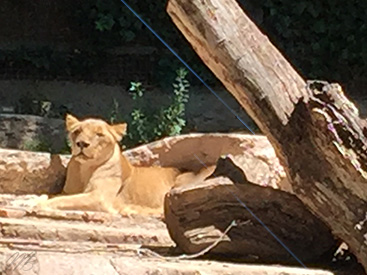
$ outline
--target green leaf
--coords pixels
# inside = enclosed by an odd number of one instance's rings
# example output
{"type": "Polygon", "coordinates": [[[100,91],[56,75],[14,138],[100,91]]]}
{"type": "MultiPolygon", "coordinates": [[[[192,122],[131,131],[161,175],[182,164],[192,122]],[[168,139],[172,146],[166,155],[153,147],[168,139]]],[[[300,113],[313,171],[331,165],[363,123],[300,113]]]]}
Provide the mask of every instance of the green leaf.
{"type": "Polygon", "coordinates": [[[307,7],[308,12],[315,18],[317,18],[319,15],[321,11],[321,9],[319,9],[316,7],[315,7],[314,3],[310,2],[308,6],[307,7]]]}
{"type": "Polygon", "coordinates": [[[111,30],[115,23],[113,16],[110,14],[100,14],[98,20],[97,19],[95,23],[96,25],[96,29],[100,31],[111,30]]]}
{"type": "Polygon", "coordinates": [[[128,25],[128,22],[127,22],[125,17],[123,16],[118,19],[120,20],[118,20],[121,27],[124,27],[128,25]]]}
{"type": "Polygon", "coordinates": [[[316,51],[320,50],[320,44],[318,42],[314,42],[312,45],[312,49],[316,51]]]}
{"type": "Polygon", "coordinates": [[[277,14],[277,9],[273,8],[271,8],[270,11],[270,16],[273,16],[277,14]]]}
{"type": "Polygon", "coordinates": [[[326,30],[326,26],[324,22],[325,21],[317,20],[314,25],[314,28],[313,28],[316,33],[324,33],[326,30]]]}
{"type": "Polygon", "coordinates": [[[138,20],[136,20],[133,25],[136,30],[141,30],[143,26],[143,24],[138,20]]]}
{"type": "Polygon", "coordinates": [[[301,15],[305,10],[307,6],[307,2],[305,1],[301,2],[303,1],[296,3],[295,9],[295,13],[298,15],[301,15]]]}
{"type": "Polygon", "coordinates": [[[127,31],[125,31],[123,35],[125,41],[128,42],[129,42],[135,39],[136,36],[135,33],[129,30],[127,31]]]}

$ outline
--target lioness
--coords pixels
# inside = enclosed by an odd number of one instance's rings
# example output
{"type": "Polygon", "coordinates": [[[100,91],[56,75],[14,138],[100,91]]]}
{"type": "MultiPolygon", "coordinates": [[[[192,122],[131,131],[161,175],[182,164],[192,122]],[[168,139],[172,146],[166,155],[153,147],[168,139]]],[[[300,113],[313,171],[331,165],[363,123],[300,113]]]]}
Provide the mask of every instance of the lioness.
{"type": "Polygon", "coordinates": [[[36,209],[45,209],[50,208],[68,210],[79,210],[100,211],[112,213],[129,214],[135,213],[146,214],[162,214],[164,197],[171,187],[178,183],[183,184],[185,180],[203,179],[211,173],[214,169],[204,169],[197,175],[190,173],[180,173],[179,169],[160,167],[137,167],[132,165],[121,152],[119,142],[126,133],[127,123],[111,125],[100,119],[90,119],[80,120],[70,114],[66,115],[66,126],[71,143],[72,156],[67,168],[66,182],[63,191],[64,195],[37,203],[36,209]]]}

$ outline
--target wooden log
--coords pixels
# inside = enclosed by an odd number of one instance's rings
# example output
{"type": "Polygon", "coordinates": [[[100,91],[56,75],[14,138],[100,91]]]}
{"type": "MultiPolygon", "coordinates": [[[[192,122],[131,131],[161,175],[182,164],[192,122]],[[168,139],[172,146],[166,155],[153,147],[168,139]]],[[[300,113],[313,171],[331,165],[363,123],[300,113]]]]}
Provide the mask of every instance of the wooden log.
{"type": "Polygon", "coordinates": [[[297,260],[268,232],[258,220],[237,201],[238,197],[279,239],[284,244],[304,263],[313,262],[330,261],[336,248],[337,243],[327,226],[312,214],[297,197],[286,192],[269,187],[265,187],[249,182],[241,169],[235,165],[231,158],[227,157],[219,160],[213,177],[199,184],[172,189],[165,199],[165,220],[171,237],[186,254],[193,254],[198,253],[211,245],[225,230],[233,220],[237,223],[217,245],[206,254],[205,256],[230,258],[232,260],[267,263],[296,264],[297,260]]]}
{"type": "Polygon", "coordinates": [[[367,271],[367,173],[365,153],[367,147],[366,138],[366,131],[354,107],[346,98],[338,85],[320,84],[316,87],[307,89],[303,79],[247,16],[241,9],[235,0],[169,0],[167,10],[173,21],[184,35],[204,62],[245,109],[273,145],[292,185],[294,194],[330,227],[334,234],[346,242],[367,271]]]}

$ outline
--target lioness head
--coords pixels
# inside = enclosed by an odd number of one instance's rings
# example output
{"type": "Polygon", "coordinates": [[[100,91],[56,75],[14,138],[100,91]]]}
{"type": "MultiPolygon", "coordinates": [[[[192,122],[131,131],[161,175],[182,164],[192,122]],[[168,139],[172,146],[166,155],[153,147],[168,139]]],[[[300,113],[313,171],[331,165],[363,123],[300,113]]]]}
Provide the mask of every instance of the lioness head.
{"type": "Polygon", "coordinates": [[[66,128],[68,132],[71,143],[71,148],[74,159],[83,162],[88,162],[97,164],[96,162],[100,163],[105,161],[111,157],[115,149],[116,144],[121,140],[126,131],[127,126],[126,123],[111,125],[100,119],[91,119],[79,120],[75,117],[67,113],[66,118],[66,128]]]}

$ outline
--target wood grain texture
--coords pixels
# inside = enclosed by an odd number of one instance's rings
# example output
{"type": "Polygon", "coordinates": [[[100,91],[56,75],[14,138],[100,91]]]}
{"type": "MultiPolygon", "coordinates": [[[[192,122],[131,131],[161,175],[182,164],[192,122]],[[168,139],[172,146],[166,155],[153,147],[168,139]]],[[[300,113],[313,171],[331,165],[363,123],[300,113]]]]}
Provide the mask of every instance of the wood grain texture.
{"type": "Polygon", "coordinates": [[[349,148],[346,154],[338,146],[337,136],[329,129],[330,125],[329,117],[319,112],[313,103],[318,96],[316,90],[306,89],[306,83],[291,65],[241,9],[235,0],[169,0],[167,10],[173,21],[184,35],[201,58],[228,90],[239,102],[253,119],[272,144],[291,182],[294,194],[329,226],[334,234],[346,242],[367,271],[367,179],[361,171],[365,171],[364,164],[355,165],[357,157],[352,160],[349,156],[363,154],[367,148],[364,139],[365,133],[362,121],[354,118],[356,114],[349,111],[351,104],[344,96],[340,105],[340,90],[336,89],[321,92],[329,97],[329,110],[336,109],[346,122],[339,128],[334,126],[345,141],[354,138],[362,143],[356,147],[349,148]]]}
{"type": "Polygon", "coordinates": [[[305,263],[313,263],[330,260],[337,246],[337,242],[326,225],[313,215],[295,195],[269,187],[263,187],[248,181],[242,169],[235,164],[230,157],[219,159],[216,170],[206,181],[194,185],[175,188],[165,198],[165,221],[171,237],[185,253],[190,255],[200,252],[217,240],[233,220],[238,224],[231,229],[221,242],[206,254],[212,257],[222,257],[234,260],[265,263],[297,264],[296,259],[282,246],[281,242],[294,253],[298,259],[305,263]],[[258,219],[262,221],[280,241],[278,242],[263,226],[258,219]],[[246,207],[238,203],[238,198],[244,203],[246,207]],[[257,220],[248,210],[256,215],[257,220]]]}

